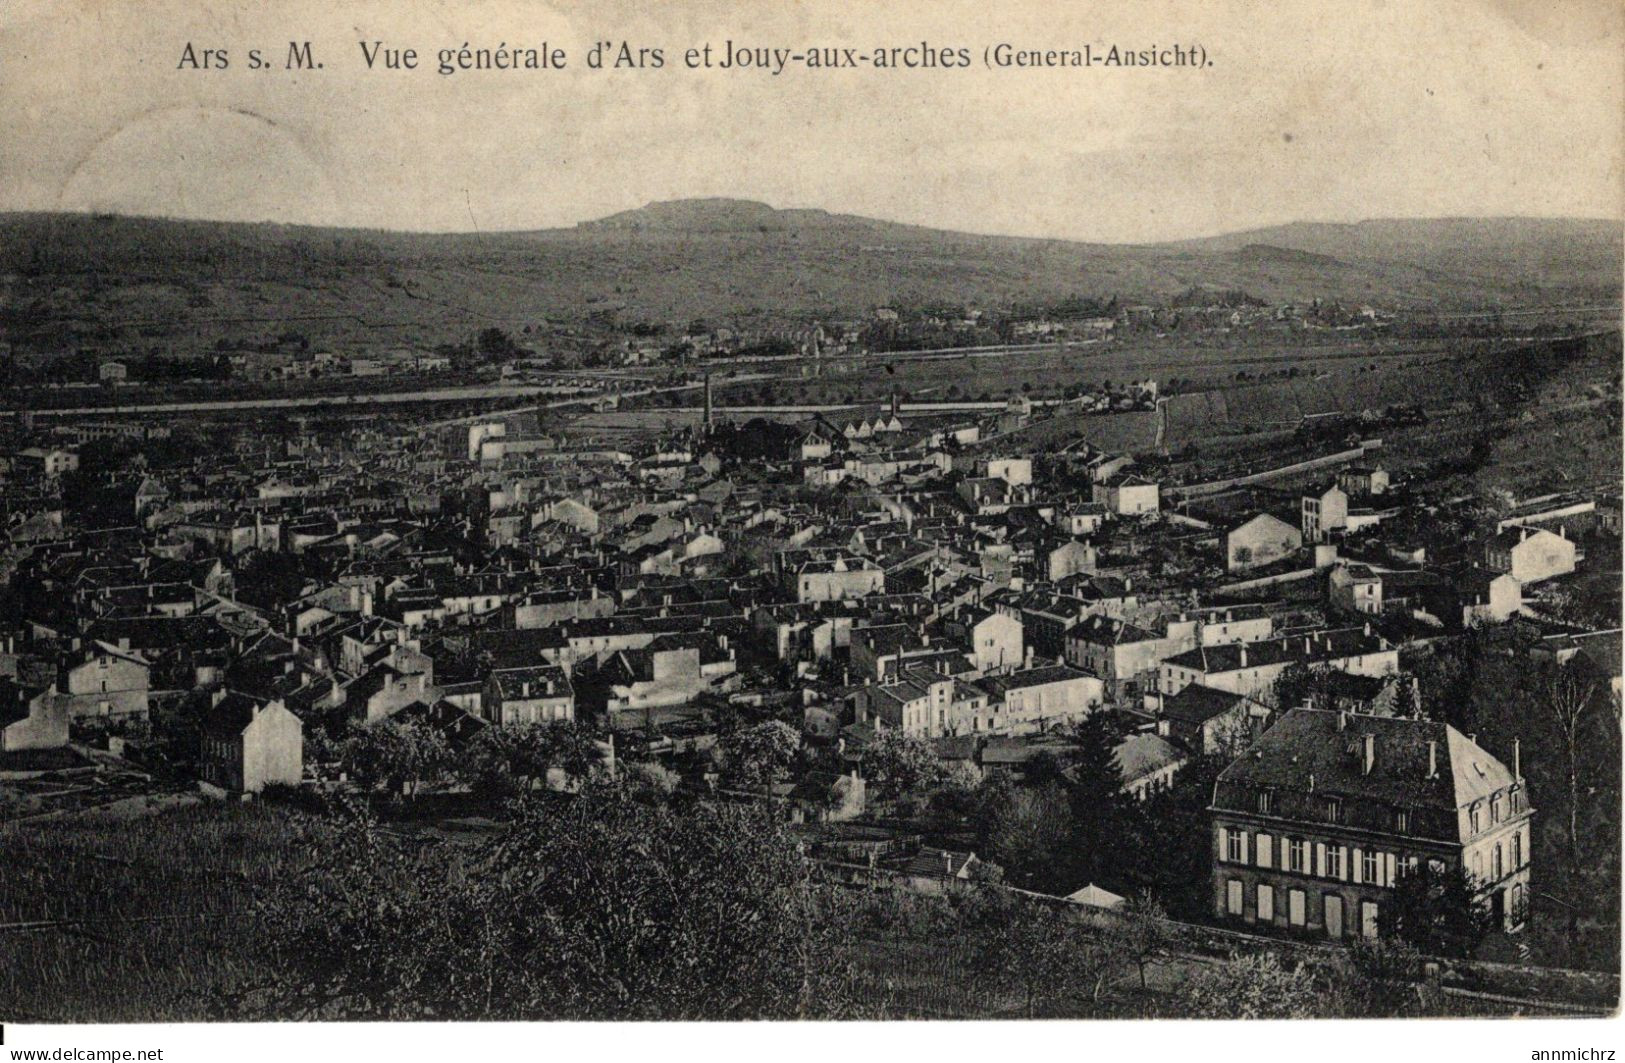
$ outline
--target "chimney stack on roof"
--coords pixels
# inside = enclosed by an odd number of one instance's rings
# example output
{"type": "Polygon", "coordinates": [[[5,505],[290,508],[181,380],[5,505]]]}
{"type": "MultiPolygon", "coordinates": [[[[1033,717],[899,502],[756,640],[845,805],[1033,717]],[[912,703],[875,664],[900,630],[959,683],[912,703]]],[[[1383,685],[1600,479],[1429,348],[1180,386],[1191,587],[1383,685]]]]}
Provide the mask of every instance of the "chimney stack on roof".
{"type": "Polygon", "coordinates": [[[1362,744],[1362,775],[1369,775],[1373,769],[1375,752],[1375,735],[1367,732],[1363,737],[1362,744]]]}
{"type": "Polygon", "coordinates": [[[1513,770],[1514,779],[1521,781],[1521,758],[1520,739],[1515,737],[1513,744],[1513,757],[1514,761],[1513,770]]]}
{"type": "Polygon", "coordinates": [[[1437,741],[1431,739],[1428,743],[1428,769],[1426,778],[1430,780],[1436,778],[1438,774],[1437,761],[1437,741]]]}

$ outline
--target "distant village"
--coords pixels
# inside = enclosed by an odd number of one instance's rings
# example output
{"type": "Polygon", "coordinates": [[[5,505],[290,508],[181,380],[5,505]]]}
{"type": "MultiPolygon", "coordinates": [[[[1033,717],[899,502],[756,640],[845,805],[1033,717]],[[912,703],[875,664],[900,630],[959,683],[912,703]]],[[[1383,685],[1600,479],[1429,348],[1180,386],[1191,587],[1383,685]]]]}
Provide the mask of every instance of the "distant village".
{"type": "MultiPolygon", "coordinates": [[[[1310,466],[1278,485],[1164,483],[1154,465],[1085,444],[1036,451],[1000,441],[1036,415],[1025,397],[983,413],[904,418],[895,400],[801,420],[732,422],[714,411],[708,384],[701,423],[619,443],[582,444],[522,413],[419,424],[407,416],[284,419],[293,426],[103,418],[18,423],[4,456],[6,606],[0,626],[0,757],[25,794],[10,816],[51,810],[55,791],[27,780],[94,772],[80,800],[123,800],[168,780],[223,800],[291,789],[462,787],[450,760],[367,778],[343,751],[368,731],[420,735],[450,758],[505,730],[569,725],[588,742],[595,772],[653,764],[670,785],[703,800],[760,803],[807,831],[809,846],[931,892],[985,875],[991,854],[922,841],[905,811],[929,785],[1023,779],[1054,767],[1088,721],[1111,721],[1111,791],[1148,802],[1202,758],[1222,758],[1201,851],[1213,923],[1338,941],[1371,936],[1406,871],[1460,869],[1499,928],[1515,933],[1529,911],[1533,816],[1518,745],[1483,746],[1431,710],[1407,662],[1434,643],[1518,623],[1536,633],[1527,652],[1620,691],[1620,630],[1576,620],[1572,589],[1598,557],[1619,553],[1619,492],[1533,497],[1493,518],[1415,488],[1374,443],[1310,466]],[[786,747],[746,771],[741,734],[783,738],[786,747]]],[[[1073,903],[1114,907],[1132,884],[1078,881],[1073,903]]],[[[382,371],[388,360],[319,363],[354,375],[382,371]]],[[[539,784],[569,790],[570,772],[553,771],[539,784]]],[[[1126,401],[1155,405],[1155,381],[1126,401]]]]}

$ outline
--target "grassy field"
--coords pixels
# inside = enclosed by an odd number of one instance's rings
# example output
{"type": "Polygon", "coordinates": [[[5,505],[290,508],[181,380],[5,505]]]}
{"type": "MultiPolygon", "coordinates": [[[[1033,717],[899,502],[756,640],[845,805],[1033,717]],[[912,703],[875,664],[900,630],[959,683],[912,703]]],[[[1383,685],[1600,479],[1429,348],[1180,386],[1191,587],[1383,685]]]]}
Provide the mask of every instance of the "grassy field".
{"type": "Polygon", "coordinates": [[[1448,355],[1437,343],[1351,342],[1331,337],[1298,341],[1264,337],[1252,342],[1205,346],[1173,340],[1163,342],[1061,347],[1032,351],[914,359],[879,355],[831,364],[823,376],[733,385],[724,379],[715,381],[719,401],[734,403],[817,404],[884,400],[893,387],[918,401],[997,400],[1017,394],[1056,398],[1069,389],[1156,380],[1166,389],[1210,389],[1228,387],[1233,382],[1293,369],[1304,378],[1323,373],[1345,374],[1370,366],[1412,366],[1448,355]]]}
{"type": "Polygon", "coordinates": [[[211,1018],[217,995],[253,974],[255,945],[247,929],[253,891],[298,863],[301,832],[296,820],[265,807],[207,805],[130,820],[22,824],[0,829],[0,845],[6,853],[0,872],[0,1019],[35,1022],[120,1022],[193,1021],[211,1018]]]}

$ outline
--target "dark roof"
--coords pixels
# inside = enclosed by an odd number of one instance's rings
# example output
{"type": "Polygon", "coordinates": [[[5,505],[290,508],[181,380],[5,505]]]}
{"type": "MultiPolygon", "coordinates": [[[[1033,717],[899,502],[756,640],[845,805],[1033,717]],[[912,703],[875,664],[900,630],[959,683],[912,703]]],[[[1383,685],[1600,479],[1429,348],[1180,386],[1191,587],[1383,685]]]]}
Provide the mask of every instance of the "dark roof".
{"type": "Polygon", "coordinates": [[[1094,644],[1107,646],[1156,640],[1161,637],[1153,632],[1133,624],[1096,613],[1068,630],[1068,639],[1080,639],[1094,644]]]}
{"type": "Polygon", "coordinates": [[[1226,767],[1215,785],[1214,808],[1242,812],[1257,812],[1257,793],[1265,790],[1282,797],[1272,806],[1275,814],[1292,818],[1297,807],[1303,819],[1327,820],[1310,809],[1310,802],[1338,798],[1356,806],[1341,822],[1392,830],[1391,811],[1412,809],[1418,814],[1408,833],[1455,843],[1464,840],[1458,810],[1513,786],[1516,780],[1502,763],[1454,728],[1439,722],[1301,708],[1287,712],[1255,742],[1251,750],[1226,767]],[[1373,752],[1371,773],[1363,772],[1363,747],[1369,736],[1373,752]],[[1436,772],[1429,775],[1431,741],[1436,772]]]}
{"type": "Polygon", "coordinates": [[[984,688],[993,696],[1001,698],[1010,690],[1027,688],[1088,677],[1087,673],[1066,665],[1052,665],[1018,671],[1004,675],[989,676],[979,681],[978,685],[984,688]]]}
{"type": "Polygon", "coordinates": [[[1169,658],[1165,662],[1196,670],[1208,675],[1255,667],[1285,663],[1310,663],[1379,652],[1390,648],[1378,637],[1367,633],[1361,628],[1343,628],[1309,632],[1246,643],[1199,647],[1169,658]]]}
{"type": "Polygon", "coordinates": [[[568,677],[561,667],[548,665],[544,666],[497,670],[490,673],[498,694],[502,699],[514,699],[573,696],[573,689],[568,677]],[[526,684],[530,684],[530,691],[526,694],[526,684]]]}
{"type": "Polygon", "coordinates": [[[1198,683],[1190,683],[1174,695],[1165,699],[1162,704],[1162,714],[1170,719],[1186,723],[1200,725],[1232,709],[1237,705],[1249,701],[1248,697],[1232,692],[1215,689],[1198,683]]]}
{"type": "Polygon", "coordinates": [[[202,722],[203,733],[212,737],[227,738],[237,738],[254,719],[259,709],[259,703],[245,694],[230,690],[208,710],[202,722]]]}
{"type": "Polygon", "coordinates": [[[489,726],[488,722],[442,699],[431,703],[413,702],[394,714],[392,718],[396,723],[405,724],[416,723],[428,726],[444,735],[448,743],[454,747],[461,747],[489,726]]]}

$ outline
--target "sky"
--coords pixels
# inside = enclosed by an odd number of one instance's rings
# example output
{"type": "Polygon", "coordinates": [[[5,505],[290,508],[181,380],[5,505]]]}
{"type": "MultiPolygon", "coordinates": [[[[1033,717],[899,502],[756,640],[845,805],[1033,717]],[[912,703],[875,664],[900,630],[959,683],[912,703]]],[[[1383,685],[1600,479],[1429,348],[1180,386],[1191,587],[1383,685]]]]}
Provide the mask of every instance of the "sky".
{"type": "Polygon", "coordinates": [[[1134,3],[777,0],[557,3],[508,0],[400,3],[190,0],[9,0],[0,7],[0,210],[62,210],[438,231],[560,227],[664,199],[730,196],[965,231],[1123,243],[1189,238],[1299,220],[1506,215],[1621,217],[1625,104],[1625,6],[1611,0],[1366,0],[1150,0],[1134,3]],[[970,49],[972,67],[952,70],[687,70],[684,52],[727,42],[785,48],[931,45],[970,49]],[[1003,42],[1021,50],[1201,45],[1211,65],[1198,69],[986,69],[983,49],[1003,42]],[[565,70],[434,71],[440,48],[543,45],[567,51],[565,70]],[[597,40],[663,49],[662,69],[588,71],[585,51],[597,40]],[[419,70],[367,70],[360,41],[418,50],[419,70]],[[226,70],[179,69],[186,45],[227,51],[226,70]],[[291,40],[308,41],[321,70],[282,69],[291,40]],[[261,50],[271,69],[250,70],[248,49],[261,50]]]}

